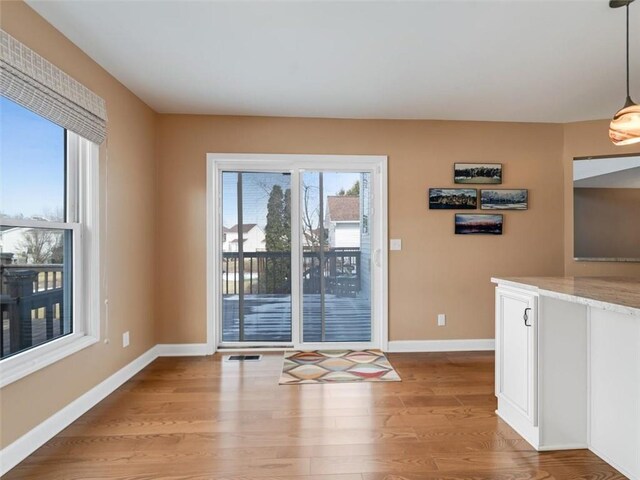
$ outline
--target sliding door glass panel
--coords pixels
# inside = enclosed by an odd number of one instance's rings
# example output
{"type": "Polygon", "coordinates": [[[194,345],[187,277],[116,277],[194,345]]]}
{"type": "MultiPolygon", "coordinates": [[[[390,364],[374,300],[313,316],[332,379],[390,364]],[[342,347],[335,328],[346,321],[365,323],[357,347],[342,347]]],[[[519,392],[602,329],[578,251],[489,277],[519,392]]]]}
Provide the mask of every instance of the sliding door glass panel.
{"type": "Polygon", "coordinates": [[[222,172],[222,313],[223,317],[222,342],[291,342],[291,187],[289,174],[276,172],[222,172]]]}
{"type": "Polygon", "coordinates": [[[369,199],[370,173],[321,172],[304,172],[301,176],[301,221],[303,256],[302,268],[303,300],[303,342],[371,342],[371,288],[370,271],[371,249],[369,199]]]}

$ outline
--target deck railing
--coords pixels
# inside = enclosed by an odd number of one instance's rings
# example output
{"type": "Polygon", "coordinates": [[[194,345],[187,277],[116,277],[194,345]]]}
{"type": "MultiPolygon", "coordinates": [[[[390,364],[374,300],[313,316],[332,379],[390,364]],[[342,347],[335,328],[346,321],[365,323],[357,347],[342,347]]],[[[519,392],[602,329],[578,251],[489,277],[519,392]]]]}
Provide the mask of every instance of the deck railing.
{"type": "MultiPolygon", "coordinates": [[[[319,251],[305,251],[303,255],[302,275],[304,293],[320,293],[321,283],[321,278],[324,277],[326,292],[341,295],[356,295],[360,290],[360,265],[361,257],[359,248],[340,248],[323,251],[322,258],[319,251]]],[[[244,294],[275,294],[290,293],[291,252],[244,252],[244,294]]],[[[222,287],[223,295],[237,295],[239,291],[239,252],[223,252],[222,275],[222,287]]]]}
{"type": "Polygon", "coordinates": [[[52,338],[64,331],[63,306],[64,295],[63,288],[63,264],[10,264],[0,266],[0,276],[2,284],[1,302],[2,328],[0,328],[0,358],[15,353],[52,338]],[[42,318],[40,312],[44,313],[44,331],[34,331],[34,320],[42,318]],[[57,319],[60,325],[54,325],[57,319]],[[8,323],[8,331],[4,328],[8,323]]]}

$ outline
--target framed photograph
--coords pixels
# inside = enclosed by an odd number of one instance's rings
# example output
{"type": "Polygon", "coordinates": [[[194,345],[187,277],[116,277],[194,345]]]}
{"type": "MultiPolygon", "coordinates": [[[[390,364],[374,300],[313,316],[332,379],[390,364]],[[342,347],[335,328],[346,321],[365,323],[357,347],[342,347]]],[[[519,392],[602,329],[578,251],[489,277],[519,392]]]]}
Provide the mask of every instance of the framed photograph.
{"type": "Polygon", "coordinates": [[[454,182],[457,184],[502,184],[502,163],[454,163],[454,182]]]}
{"type": "Polygon", "coordinates": [[[460,188],[456,189],[446,188],[430,188],[428,193],[429,209],[477,209],[477,189],[464,189],[460,188]]]}
{"type": "Polygon", "coordinates": [[[484,210],[524,210],[528,209],[528,189],[482,189],[480,192],[480,208],[484,210]]]}
{"type": "Polygon", "coordinates": [[[503,229],[503,215],[499,214],[455,214],[455,234],[477,234],[502,235],[503,229]]]}

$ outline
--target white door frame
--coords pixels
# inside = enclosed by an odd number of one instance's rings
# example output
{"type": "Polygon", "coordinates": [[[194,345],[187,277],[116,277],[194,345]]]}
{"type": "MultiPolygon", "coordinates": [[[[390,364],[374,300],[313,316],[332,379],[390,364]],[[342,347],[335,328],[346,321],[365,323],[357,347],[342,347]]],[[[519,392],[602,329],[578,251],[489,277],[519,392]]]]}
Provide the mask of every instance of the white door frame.
{"type": "MultiPolygon", "coordinates": [[[[388,345],[388,279],[387,156],[352,155],[245,154],[208,153],[206,158],[207,170],[207,256],[206,260],[207,282],[207,353],[214,354],[219,343],[222,304],[220,300],[221,276],[214,274],[221,269],[222,251],[220,227],[222,223],[221,171],[245,171],[249,172],[264,171],[290,171],[291,178],[292,199],[299,199],[299,172],[305,170],[341,172],[372,172],[371,186],[372,234],[372,342],[339,342],[303,343],[299,319],[301,304],[297,300],[302,289],[300,245],[299,201],[292,202],[292,229],[295,233],[292,237],[292,278],[298,278],[300,282],[292,282],[292,342],[281,346],[275,345],[280,348],[328,349],[343,348],[347,345],[351,348],[378,348],[386,352],[388,345]]],[[[226,343],[225,346],[243,348],[247,346],[226,343]]]]}

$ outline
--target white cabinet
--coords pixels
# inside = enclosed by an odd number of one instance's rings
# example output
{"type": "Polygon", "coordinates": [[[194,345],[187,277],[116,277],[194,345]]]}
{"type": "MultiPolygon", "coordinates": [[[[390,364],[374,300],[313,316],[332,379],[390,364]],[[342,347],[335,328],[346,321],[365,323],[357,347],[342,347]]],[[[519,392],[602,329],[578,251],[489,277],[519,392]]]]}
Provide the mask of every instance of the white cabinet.
{"type": "Polygon", "coordinates": [[[499,403],[499,415],[504,416],[519,416],[517,423],[528,423],[532,426],[537,426],[537,295],[524,291],[498,287],[496,293],[496,393],[499,403]]]}
{"type": "Polygon", "coordinates": [[[552,288],[545,289],[513,279],[496,280],[496,378],[497,414],[537,450],[590,449],[630,479],[640,480],[640,364],[640,309],[598,300],[598,296],[620,291],[632,297],[634,289],[620,289],[614,280],[582,280],[587,283],[600,282],[588,298],[566,293],[580,283],[579,279],[539,279],[535,280],[552,288]],[[556,292],[554,282],[564,282],[565,287],[556,292]]]}

